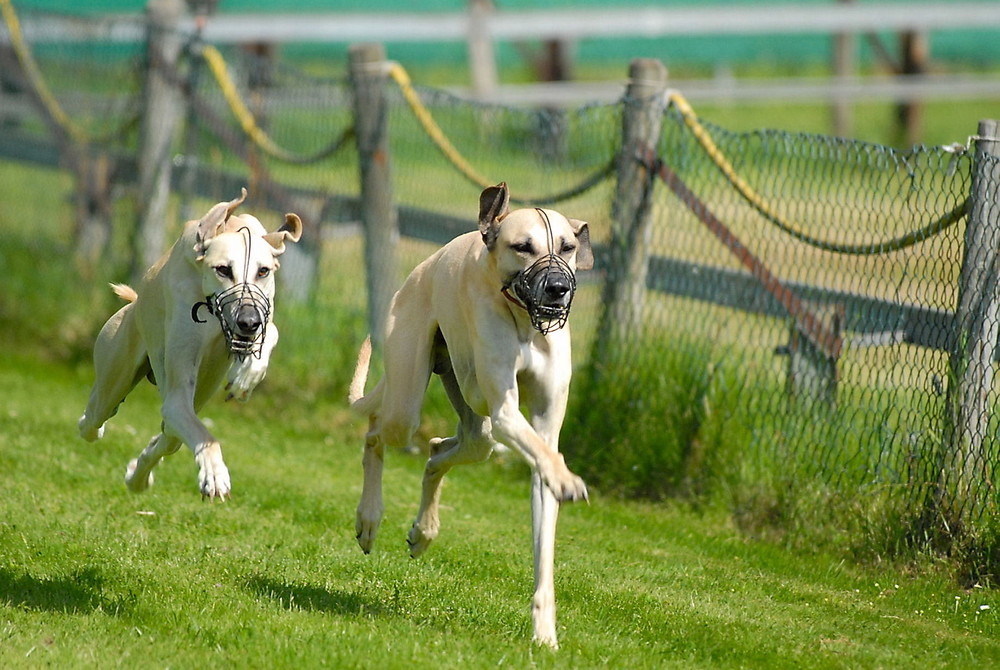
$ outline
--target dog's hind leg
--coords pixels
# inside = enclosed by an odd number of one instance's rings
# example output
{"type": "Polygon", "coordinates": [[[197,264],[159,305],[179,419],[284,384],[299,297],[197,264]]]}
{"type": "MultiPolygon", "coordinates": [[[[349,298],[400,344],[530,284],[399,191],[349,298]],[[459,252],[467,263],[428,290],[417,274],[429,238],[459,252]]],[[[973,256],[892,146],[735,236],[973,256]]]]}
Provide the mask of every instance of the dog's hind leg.
{"type": "Polygon", "coordinates": [[[148,445],[137,458],[129,462],[126,472],[125,482],[130,491],[137,493],[145,490],[153,484],[154,479],[152,470],[164,457],[177,451],[182,443],[178,440],[160,433],[152,438],[148,445]]]}
{"type": "Polygon", "coordinates": [[[356,513],[356,538],[362,550],[367,554],[371,552],[384,510],[382,494],[382,474],[384,463],[384,447],[378,427],[378,417],[372,416],[369,423],[369,430],[366,436],[362,462],[364,474],[362,495],[356,513]]]}
{"type": "Polygon", "coordinates": [[[95,343],[94,351],[95,379],[86,408],[78,423],[79,434],[88,441],[93,441],[102,437],[105,422],[116,413],[121,403],[138,382],[150,372],[149,360],[140,334],[135,323],[134,304],[129,304],[119,310],[104,325],[95,343]]]}
{"type": "Polygon", "coordinates": [[[406,289],[405,285],[394,299],[383,354],[385,373],[380,385],[380,407],[370,418],[369,430],[366,436],[363,459],[364,474],[362,495],[356,513],[356,537],[361,548],[366,554],[371,551],[384,511],[382,492],[382,475],[386,447],[406,448],[419,424],[422,401],[432,370],[432,338],[435,331],[404,328],[397,324],[426,322],[427,306],[401,297],[406,289]]]}
{"type": "Polygon", "coordinates": [[[431,439],[431,455],[425,466],[420,507],[407,538],[411,556],[416,557],[422,554],[437,536],[440,528],[439,509],[441,485],[447,472],[456,465],[482,461],[488,458],[496,444],[492,439],[489,419],[475,414],[465,401],[454,373],[449,366],[445,372],[436,367],[448,396],[459,417],[459,421],[455,437],[431,439]]]}

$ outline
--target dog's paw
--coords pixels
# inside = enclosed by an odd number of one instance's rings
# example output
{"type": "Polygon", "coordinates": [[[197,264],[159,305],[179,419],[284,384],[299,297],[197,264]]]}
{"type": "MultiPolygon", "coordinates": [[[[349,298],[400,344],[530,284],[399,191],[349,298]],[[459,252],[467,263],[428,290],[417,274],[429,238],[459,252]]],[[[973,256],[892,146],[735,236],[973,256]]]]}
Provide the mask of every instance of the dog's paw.
{"type": "Polygon", "coordinates": [[[356,518],[356,538],[360,547],[365,554],[369,554],[372,550],[381,520],[381,512],[373,515],[366,514],[359,505],[356,518]]]}
{"type": "Polygon", "coordinates": [[[236,399],[241,402],[246,402],[250,397],[253,391],[265,377],[267,372],[267,365],[254,357],[250,356],[242,361],[236,363],[231,367],[226,389],[227,393],[226,400],[236,399]]]}
{"type": "Polygon", "coordinates": [[[125,478],[126,487],[132,492],[137,493],[144,491],[154,484],[154,476],[152,471],[148,472],[145,476],[137,476],[136,472],[138,464],[138,459],[132,459],[127,466],[125,478]]]}
{"type": "Polygon", "coordinates": [[[570,502],[585,501],[589,503],[589,496],[586,484],[582,479],[567,469],[561,478],[543,478],[545,485],[551,490],[555,497],[560,502],[570,502]]]}
{"type": "Polygon", "coordinates": [[[537,644],[543,645],[554,649],[558,649],[556,629],[555,604],[554,592],[547,589],[538,589],[534,596],[532,606],[533,632],[533,641],[537,644]]]}
{"type": "Polygon", "coordinates": [[[229,471],[222,459],[220,448],[216,444],[214,448],[206,448],[195,458],[199,468],[199,488],[203,499],[215,500],[217,498],[224,502],[227,497],[231,497],[231,483],[229,471]]]}
{"type": "Polygon", "coordinates": [[[411,558],[417,558],[425,551],[434,539],[438,536],[439,530],[439,524],[436,522],[429,522],[424,528],[415,521],[410,530],[407,536],[407,542],[410,552],[411,558]]]}
{"type": "Polygon", "coordinates": [[[78,421],[78,429],[82,438],[90,443],[103,437],[105,429],[105,424],[95,427],[90,424],[85,413],[78,421]]]}

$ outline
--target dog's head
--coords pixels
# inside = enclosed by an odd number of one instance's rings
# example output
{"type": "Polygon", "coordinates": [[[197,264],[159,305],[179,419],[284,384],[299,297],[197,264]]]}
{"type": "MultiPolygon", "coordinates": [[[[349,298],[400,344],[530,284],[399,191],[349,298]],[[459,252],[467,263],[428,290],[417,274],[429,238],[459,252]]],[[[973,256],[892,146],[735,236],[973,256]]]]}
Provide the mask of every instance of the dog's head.
{"type": "Polygon", "coordinates": [[[231,352],[241,356],[260,355],[266,328],[270,321],[275,290],[274,275],[279,266],[278,258],[285,250],[285,242],[297,242],[301,237],[302,221],[293,213],[286,214],[284,224],[274,232],[268,233],[257,218],[246,214],[237,216],[232,213],[247,196],[244,188],[240,197],[229,202],[219,202],[199,221],[196,232],[193,258],[202,279],[202,290],[206,300],[193,306],[192,317],[198,320],[198,308],[203,304],[218,318],[231,352]]]}
{"type": "Polygon", "coordinates": [[[483,190],[480,199],[479,229],[502,283],[501,290],[527,310],[535,328],[544,334],[565,326],[575,292],[577,271],[593,267],[593,255],[587,222],[567,218],[554,210],[532,208],[509,211],[509,192],[505,182],[483,190]]]}

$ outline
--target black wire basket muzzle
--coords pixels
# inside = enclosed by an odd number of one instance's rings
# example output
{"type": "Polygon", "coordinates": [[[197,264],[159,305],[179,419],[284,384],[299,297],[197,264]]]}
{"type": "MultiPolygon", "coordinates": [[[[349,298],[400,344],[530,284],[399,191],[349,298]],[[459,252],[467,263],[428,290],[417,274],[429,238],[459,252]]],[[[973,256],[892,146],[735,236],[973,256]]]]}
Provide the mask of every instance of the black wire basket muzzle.
{"type": "Polygon", "coordinates": [[[199,318],[198,311],[201,306],[206,306],[209,312],[218,319],[223,333],[228,351],[242,359],[252,355],[257,358],[261,356],[267,325],[270,321],[271,303],[263,290],[253,284],[242,282],[221,292],[207,296],[204,302],[196,303],[192,309],[192,319],[199,323],[205,323],[204,319],[199,318]]]}
{"type": "Polygon", "coordinates": [[[576,279],[571,267],[562,257],[550,252],[516,275],[510,285],[510,289],[525,307],[534,328],[544,335],[562,328],[567,323],[573,298],[576,290],[576,279]]]}

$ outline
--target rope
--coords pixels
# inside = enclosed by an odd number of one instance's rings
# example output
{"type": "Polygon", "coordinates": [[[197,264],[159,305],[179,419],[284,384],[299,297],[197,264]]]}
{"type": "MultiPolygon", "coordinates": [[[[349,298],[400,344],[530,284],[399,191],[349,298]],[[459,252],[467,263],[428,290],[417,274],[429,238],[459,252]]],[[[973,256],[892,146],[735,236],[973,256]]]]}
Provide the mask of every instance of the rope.
{"type": "Polygon", "coordinates": [[[84,129],[75,123],[60,105],[48,87],[22,33],[20,23],[10,0],[0,0],[0,9],[7,27],[15,54],[29,80],[31,85],[45,109],[48,115],[78,143],[86,143],[89,139],[84,129]]]}
{"type": "Polygon", "coordinates": [[[394,80],[423,129],[446,158],[472,183],[484,189],[496,183],[487,179],[477,172],[464,158],[451,143],[434,120],[429,111],[423,104],[413,87],[409,76],[405,69],[399,63],[391,62],[388,68],[388,75],[394,80]]]}
{"type": "Polygon", "coordinates": [[[288,163],[303,164],[319,161],[338,152],[354,134],[353,127],[346,130],[331,144],[315,154],[307,156],[298,155],[286,150],[275,143],[257,123],[253,115],[241,98],[237,87],[230,74],[222,54],[213,45],[203,45],[201,54],[219,86],[227,103],[246,135],[262,150],[270,156],[288,163]]]}
{"type": "Polygon", "coordinates": [[[858,244],[836,243],[811,236],[788,222],[779,214],[744,180],[738,175],[732,165],[719,149],[708,132],[700,122],[688,102],[678,91],[668,91],[667,100],[676,107],[687,126],[714,163],[745,200],[758,212],[782,231],[800,241],[828,252],[850,255],[873,255],[901,250],[936,235],[960,220],[968,213],[969,203],[967,199],[936,220],[919,229],[889,240],[858,244]]]}
{"type": "MultiPolygon", "coordinates": [[[[408,74],[403,66],[395,62],[389,62],[387,73],[399,87],[404,98],[425,132],[439,150],[467,180],[482,189],[487,188],[495,183],[477,172],[448,139],[416,92],[408,74]]],[[[512,202],[529,205],[543,205],[563,201],[581,194],[587,191],[612,173],[616,163],[612,160],[578,184],[562,192],[547,196],[527,197],[511,197],[512,202]]]]}

